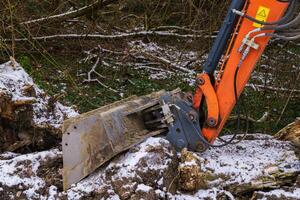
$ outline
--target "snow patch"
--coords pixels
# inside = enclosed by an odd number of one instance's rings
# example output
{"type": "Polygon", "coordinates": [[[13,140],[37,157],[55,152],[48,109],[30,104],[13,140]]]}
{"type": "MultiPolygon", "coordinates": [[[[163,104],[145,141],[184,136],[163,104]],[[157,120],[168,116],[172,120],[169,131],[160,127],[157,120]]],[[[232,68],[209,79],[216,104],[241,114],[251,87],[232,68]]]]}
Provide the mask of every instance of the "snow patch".
{"type": "Polygon", "coordinates": [[[19,64],[12,61],[8,62],[0,65],[0,91],[4,92],[9,96],[15,101],[23,100],[27,100],[34,101],[33,106],[33,122],[36,126],[41,127],[49,127],[58,128],[63,124],[64,119],[73,117],[79,114],[70,107],[63,106],[60,102],[55,102],[53,111],[49,111],[49,102],[51,99],[43,90],[39,89],[37,85],[34,84],[33,80],[19,64]],[[23,90],[27,87],[33,87],[35,95],[29,97],[23,90]]]}
{"type": "Polygon", "coordinates": [[[37,198],[41,198],[38,190],[45,186],[45,181],[41,178],[37,176],[37,171],[39,167],[41,162],[47,158],[54,158],[62,154],[57,148],[52,150],[34,153],[23,155],[18,156],[9,160],[0,160],[0,184],[10,187],[16,186],[14,187],[22,186],[23,188],[27,188],[23,192],[29,200],[30,199],[37,198]]]}
{"type": "MultiPolygon", "coordinates": [[[[271,136],[259,134],[254,134],[255,140],[244,140],[237,144],[231,145],[221,148],[212,148],[203,153],[197,155],[207,161],[201,163],[201,169],[204,171],[210,171],[217,175],[224,175],[230,178],[224,182],[227,185],[235,183],[241,184],[249,183],[259,177],[271,175],[272,173],[266,175],[266,172],[274,171],[274,169],[278,169],[278,172],[283,171],[286,173],[300,172],[300,164],[289,142],[280,141],[276,140],[271,136]]],[[[225,140],[228,140],[231,136],[224,136],[225,140]]]]}
{"type": "Polygon", "coordinates": [[[137,187],[136,191],[140,191],[148,193],[148,192],[153,188],[144,184],[139,184],[137,187]]]}

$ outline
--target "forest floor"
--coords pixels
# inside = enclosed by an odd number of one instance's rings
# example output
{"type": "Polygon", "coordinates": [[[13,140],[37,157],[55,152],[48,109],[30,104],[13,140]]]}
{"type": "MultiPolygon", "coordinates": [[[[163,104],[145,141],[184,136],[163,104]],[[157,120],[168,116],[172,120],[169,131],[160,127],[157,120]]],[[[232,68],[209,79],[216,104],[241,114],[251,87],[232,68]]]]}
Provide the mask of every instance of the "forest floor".
{"type": "MultiPolygon", "coordinates": [[[[242,142],[219,149],[210,149],[203,153],[193,153],[186,151],[176,152],[169,142],[162,137],[151,137],[115,158],[78,183],[73,185],[65,192],[62,188],[62,153],[60,143],[61,132],[60,131],[61,125],[65,119],[78,115],[73,108],[64,106],[58,102],[58,98],[52,97],[38,87],[19,64],[13,60],[0,66],[1,73],[0,82],[3,107],[1,111],[2,117],[7,119],[0,124],[3,132],[1,136],[2,144],[12,144],[8,146],[0,146],[3,150],[13,148],[16,153],[6,151],[0,154],[0,199],[142,199],[262,199],[299,199],[300,191],[299,182],[300,166],[298,149],[289,142],[278,140],[271,136],[263,134],[249,134],[242,142]],[[53,144],[48,143],[53,140],[53,144]]],[[[159,71],[152,78],[167,76],[159,71]]],[[[157,50],[158,47],[149,48],[145,50],[157,50]]],[[[297,129],[296,136],[298,142],[299,129],[297,129]]],[[[193,58],[193,54],[187,53],[188,57],[193,58]]],[[[166,73],[173,73],[169,69],[166,73]]],[[[185,71],[181,73],[193,73],[185,71]]],[[[188,83],[192,79],[187,79],[188,83]]],[[[180,65],[176,67],[180,69],[180,65]]]]}

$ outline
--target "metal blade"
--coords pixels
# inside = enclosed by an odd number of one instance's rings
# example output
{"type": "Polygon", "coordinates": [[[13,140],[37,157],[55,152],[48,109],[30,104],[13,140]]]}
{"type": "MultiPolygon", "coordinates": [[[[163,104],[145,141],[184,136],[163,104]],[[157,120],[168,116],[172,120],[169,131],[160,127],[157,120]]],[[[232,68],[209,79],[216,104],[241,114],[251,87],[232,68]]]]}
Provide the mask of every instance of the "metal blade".
{"type": "Polygon", "coordinates": [[[155,135],[160,134],[163,130],[150,131],[145,127],[142,116],[142,111],[158,104],[159,104],[159,98],[166,92],[160,91],[146,96],[140,97],[133,96],[129,98],[78,116],[78,117],[67,120],[63,126],[63,135],[62,139],[63,155],[63,163],[64,167],[63,172],[63,184],[66,191],[72,184],[76,183],[91,173],[97,168],[118,154],[149,137],[155,135]]]}

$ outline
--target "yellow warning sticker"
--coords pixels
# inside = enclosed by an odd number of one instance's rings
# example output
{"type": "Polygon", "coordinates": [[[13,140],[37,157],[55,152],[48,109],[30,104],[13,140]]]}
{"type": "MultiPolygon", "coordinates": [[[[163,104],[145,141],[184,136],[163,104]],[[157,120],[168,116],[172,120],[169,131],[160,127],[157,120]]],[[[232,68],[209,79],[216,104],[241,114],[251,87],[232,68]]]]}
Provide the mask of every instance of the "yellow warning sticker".
{"type": "MultiPolygon", "coordinates": [[[[270,12],[270,9],[266,7],[262,6],[260,6],[258,10],[255,18],[260,21],[265,22],[266,22],[270,12]]],[[[263,27],[264,26],[258,23],[254,23],[253,26],[259,28],[263,27]]]]}

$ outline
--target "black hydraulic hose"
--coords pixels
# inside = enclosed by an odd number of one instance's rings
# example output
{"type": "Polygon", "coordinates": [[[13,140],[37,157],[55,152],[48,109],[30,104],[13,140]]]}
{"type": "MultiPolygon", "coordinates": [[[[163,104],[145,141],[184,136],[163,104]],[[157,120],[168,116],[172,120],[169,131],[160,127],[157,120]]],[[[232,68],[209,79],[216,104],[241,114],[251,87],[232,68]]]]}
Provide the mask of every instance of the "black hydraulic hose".
{"type": "Polygon", "coordinates": [[[280,39],[288,41],[299,40],[300,38],[300,34],[298,34],[294,36],[289,37],[289,36],[282,35],[270,33],[266,33],[265,35],[271,37],[280,39]]]}
{"type": "MultiPolygon", "coordinates": [[[[237,77],[239,70],[240,67],[238,66],[235,71],[234,78],[234,94],[236,103],[237,113],[237,129],[239,132],[240,128],[240,101],[238,100],[237,83],[237,77]]],[[[233,142],[237,136],[238,134],[239,133],[235,132],[230,140],[227,141],[223,139],[220,140],[223,142],[225,143],[221,145],[222,147],[233,143],[233,142]]]]}
{"type": "Polygon", "coordinates": [[[298,35],[300,35],[300,31],[298,32],[276,32],[275,35],[283,36],[286,37],[294,37],[298,35]]]}
{"type": "Polygon", "coordinates": [[[284,17],[277,21],[273,22],[264,22],[256,19],[246,14],[244,14],[244,17],[256,23],[263,25],[280,25],[285,23],[290,20],[296,10],[298,2],[298,0],[288,0],[289,4],[290,4],[288,9],[284,17]]]}
{"type": "Polygon", "coordinates": [[[266,26],[261,28],[261,31],[268,30],[282,30],[291,28],[296,26],[300,24],[300,13],[299,13],[296,18],[295,18],[291,21],[288,23],[276,26],[266,26]]]}
{"type": "MultiPolygon", "coordinates": [[[[238,100],[237,87],[237,77],[239,69],[239,65],[236,69],[234,77],[234,92],[235,98],[237,105],[238,118],[237,127],[238,131],[240,128],[240,104],[238,100]]],[[[234,133],[231,139],[227,141],[223,139],[219,139],[223,142],[223,144],[217,145],[210,144],[204,137],[205,136],[201,135],[202,139],[202,140],[204,143],[206,145],[210,147],[217,148],[224,147],[232,143],[236,138],[238,134],[236,133],[234,133]]]]}
{"type": "MultiPolygon", "coordinates": [[[[280,30],[280,33],[300,33],[300,29],[288,29],[286,30],[280,30]]],[[[277,32],[276,31],[276,33],[277,33],[277,32]]],[[[279,33],[279,32],[278,31],[278,33],[279,33]]]]}

